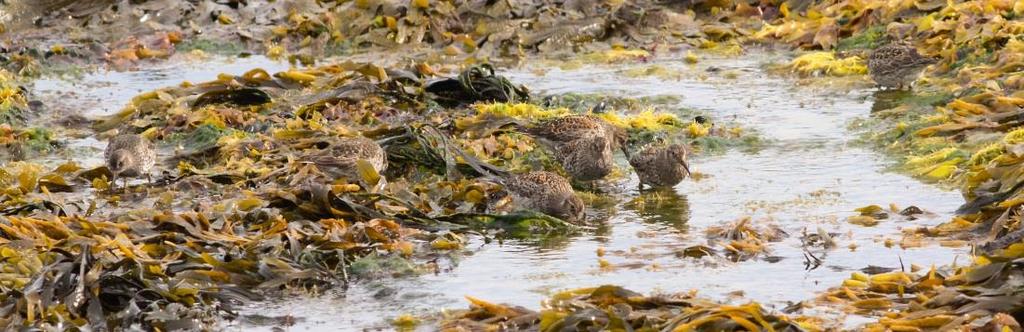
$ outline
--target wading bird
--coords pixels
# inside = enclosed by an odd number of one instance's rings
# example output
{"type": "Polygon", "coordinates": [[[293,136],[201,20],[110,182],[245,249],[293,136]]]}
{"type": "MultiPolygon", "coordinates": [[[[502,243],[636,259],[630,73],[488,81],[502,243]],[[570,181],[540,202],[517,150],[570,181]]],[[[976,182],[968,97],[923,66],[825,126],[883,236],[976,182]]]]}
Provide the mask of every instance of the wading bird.
{"type": "Polygon", "coordinates": [[[127,188],[127,178],[132,177],[146,177],[148,181],[152,182],[150,173],[156,161],[156,152],[151,142],[142,136],[135,134],[123,134],[111,138],[105,150],[105,157],[107,166],[113,175],[112,182],[116,182],[117,178],[122,178],[124,182],[124,187],[127,188]]]}
{"type": "Polygon", "coordinates": [[[927,66],[936,62],[933,58],[925,57],[919,54],[917,50],[911,46],[898,44],[892,44],[880,47],[871,52],[868,63],[870,74],[874,80],[880,87],[892,89],[892,88],[901,89],[905,87],[910,88],[913,83],[927,66]]]}
{"type": "Polygon", "coordinates": [[[672,144],[665,146],[649,146],[643,149],[634,155],[629,159],[629,163],[634,169],[640,180],[640,189],[642,190],[644,185],[655,187],[671,187],[676,185],[688,176],[691,175],[687,159],[687,150],[682,144],[672,144]]]}
{"type": "Polygon", "coordinates": [[[557,174],[544,171],[534,171],[521,174],[515,174],[504,177],[500,180],[511,197],[514,205],[519,208],[533,210],[571,222],[583,222],[585,205],[573,190],[568,180],[557,174]]]}
{"type": "Polygon", "coordinates": [[[546,121],[520,129],[525,133],[537,139],[540,143],[553,151],[556,158],[573,179],[587,182],[601,179],[608,175],[612,170],[614,166],[612,151],[616,149],[623,149],[626,139],[626,134],[624,130],[614,126],[598,117],[590,115],[571,115],[546,121]]]}

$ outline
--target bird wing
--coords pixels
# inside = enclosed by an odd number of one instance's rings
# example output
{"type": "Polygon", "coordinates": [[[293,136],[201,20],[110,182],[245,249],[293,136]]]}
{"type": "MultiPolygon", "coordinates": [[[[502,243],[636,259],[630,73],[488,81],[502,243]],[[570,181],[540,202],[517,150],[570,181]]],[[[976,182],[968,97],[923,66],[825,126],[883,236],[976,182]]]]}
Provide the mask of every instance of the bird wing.
{"type": "Polygon", "coordinates": [[[872,71],[876,73],[889,73],[894,71],[899,66],[896,66],[898,60],[897,59],[901,57],[901,48],[890,46],[883,46],[873,51],[869,58],[869,66],[872,71]]]}
{"type": "Polygon", "coordinates": [[[527,129],[527,133],[542,138],[553,141],[562,142],[571,141],[586,136],[603,134],[605,129],[601,124],[600,120],[592,116],[572,115],[542,122],[536,126],[527,129]]]}
{"type": "Polygon", "coordinates": [[[378,171],[382,171],[386,165],[383,149],[372,140],[361,137],[354,138],[331,142],[330,146],[322,150],[308,149],[305,155],[302,159],[315,164],[323,171],[337,175],[341,174],[352,175],[356,173],[356,165],[358,160],[365,160],[370,162],[378,171]]]}
{"type": "Polygon", "coordinates": [[[895,45],[889,45],[877,49],[870,55],[869,62],[869,66],[874,72],[883,74],[892,73],[907,68],[924,66],[933,62],[932,59],[921,56],[915,48],[909,46],[895,45]]]}
{"type": "Polygon", "coordinates": [[[134,135],[120,135],[118,136],[112,137],[109,141],[104,153],[105,159],[110,159],[114,151],[125,149],[130,149],[132,145],[147,143],[145,142],[135,142],[141,140],[141,137],[134,135]]]}
{"type": "Polygon", "coordinates": [[[523,196],[534,196],[551,191],[568,192],[572,191],[571,185],[562,177],[553,173],[542,171],[537,171],[511,176],[505,182],[506,189],[511,192],[519,194],[523,196]]]}
{"type": "Polygon", "coordinates": [[[503,184],[506,190],[510,192],[521,196],[525,193],[536,192],[539,187],[536,182],[532,181],[530,177],[531,173],[527,173],[523,174],[517,174],[504,179],[503,184]]]}
{"type": "Polygon", "coordinates": [[[651,148],[646,148],[633,155],[629,160],[629,164],[635,169],[640,170],[645,169],[654,162],[657,156],[655,149],[651,148]]]}
{"type": "Polygon", "coordinates": [[[381,147],[375,142],[367,138],[359,137],[346,140],[332,144],[330,151],[337,157],[341,159],[350,159],[354,161],[359,159],[363,159],[371,161],[375,163],[379,162],[384,163],[385,153],[381,147]]]}

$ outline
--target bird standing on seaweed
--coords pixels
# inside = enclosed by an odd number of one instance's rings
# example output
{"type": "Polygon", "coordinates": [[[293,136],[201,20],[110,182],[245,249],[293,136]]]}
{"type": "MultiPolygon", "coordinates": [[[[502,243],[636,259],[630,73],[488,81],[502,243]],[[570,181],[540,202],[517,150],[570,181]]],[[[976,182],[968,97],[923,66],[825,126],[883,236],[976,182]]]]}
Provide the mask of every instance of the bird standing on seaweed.
{"type": "Polygon", "coordinates": [[[151,171],[156,161],[156,152],[151,142],[142,136],[135,134],[123,134],[111,138],[106,148],[104,156],[106,161],[107,166],[113,175],[112,183],[119,178],[123,179],[125,188],[127,188],[127,178],[132,177],[146,177],[148,182],[152,182],[151,175],[151,171]]]}

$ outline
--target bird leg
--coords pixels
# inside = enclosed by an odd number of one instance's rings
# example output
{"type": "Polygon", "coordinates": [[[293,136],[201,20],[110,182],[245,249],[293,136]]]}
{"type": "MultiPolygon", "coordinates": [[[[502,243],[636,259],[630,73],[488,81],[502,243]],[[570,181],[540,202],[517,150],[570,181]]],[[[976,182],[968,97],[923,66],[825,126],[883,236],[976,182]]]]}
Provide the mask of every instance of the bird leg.
{"type": "Polygon", "coordinates": [[[113,175],[111,180],[107,189],[108,193],[109,194],[113,194],[116,186],[117,176],[115,175],[113,175]]]}

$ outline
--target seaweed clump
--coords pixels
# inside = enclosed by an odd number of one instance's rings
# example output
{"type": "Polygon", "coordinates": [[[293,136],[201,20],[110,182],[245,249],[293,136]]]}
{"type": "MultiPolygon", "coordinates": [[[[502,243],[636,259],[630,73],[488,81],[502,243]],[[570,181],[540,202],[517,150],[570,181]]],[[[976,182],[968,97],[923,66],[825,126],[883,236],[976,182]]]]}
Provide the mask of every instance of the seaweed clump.
{"type": "Polygon", "coordinates": [[[228,1],[202,0],[185,2],[152,0],[125,3],[106,0],[85,2],[65,1],[14,2],[3,6],[13,15],[3,21],[3,30],[12,36],[11,43],[2,53],[8,55],[0,64],[28,73],[61,65],[103,64],[115,68],[129,68],[172,57],[177,53],[239,55],[265,54],[269,57],[309,66],[326,57],[367,49],[400,49],[437,58],[466,60],[515,60],[533,52],[558,56],[571,52],[585,53],[597,57],[593,61],[626,61],[649,58],[651,52],[639,48],[660,43],[667,43],[743,52],[736,40],[745,38],[762,25],[755,8],[745,0],[681,5],[648,0],[565,5],[540,1],[506,2],[424,1],[228,1]]]}
{"type": "Polygon", "coordinates": [[[51,150],[57,143],[52,131],[44,127],[36,126],[34,120],[38,118],[37,114],[39,102],[30,100],[30,95],[17,76],[4,69],[0,69],[0,153],[0,160],[12,161],[23,160],[29,156],[51,150]]]}
{"type": "Polygon", "coordinates": [[[492,303],[468,296],[471,309],[450,313],[441,326],[447,330],[479,330],[498,329],[512,331],[607,330],[692,331],[756,331],[760,330],[777,331],[793,331],[816,330],[814,322],[805,318],[793,318],[768,312],[755,302],[742,305],[725,305],[699,298],[694,293],[647,296],[616,286],[607,285],[598,287],[569,290],[557,293],[544,302],[544,308],[538,312],[526,308],[492,303]]]}
{"type": "MultiPolygon", "coordinates": [[[[530,104],[528,89],[514,85],[485,65],[466,69],[453,90],[423,88],[442,79],[413,68],[385,68],[367,63],[346,62],[302,70],[296,69],[272,74],[257,68],[242,75],[221,75],[211,82],[188,83],[139,94],[119,112],[93,122],[92,128],[102,135],[137,133],[151,140],[168,156],[159,167],[163,172],[151,185],[131,185],[119,192],[110,191],[111,172],[104,166],[89,168],[70,162],[52,168],[32,163],[8,163],[0,172],[0,253],[6,262],[0,284],[4,328],[73,326],[78,328],[141,329],[208,328],[234,317],[232,305],[278,294],[317,292],[362,278],[420,273],[435,265],[438,258],[464,247],[466,235],[530,241],[551,236],[568,236],[591,228],[587,223],[574,224],[534,211],[515,209],[494,175],[536,170],[561,171],[546,152],[507,125],[572,114],[571,110],[530,104]],[[387,167],[373,167],[367,159],[355,160],[352,172],[337,171],[352,139],[380,146],[387,167]],[[458,102],[438,111],[447,92],[463,94],[473,102],[458,102]]],[[[673,116],[648,110],[641,112],[601,112],[611,123],[648,136],[684,128],[686,123],[673,116]]]]}

